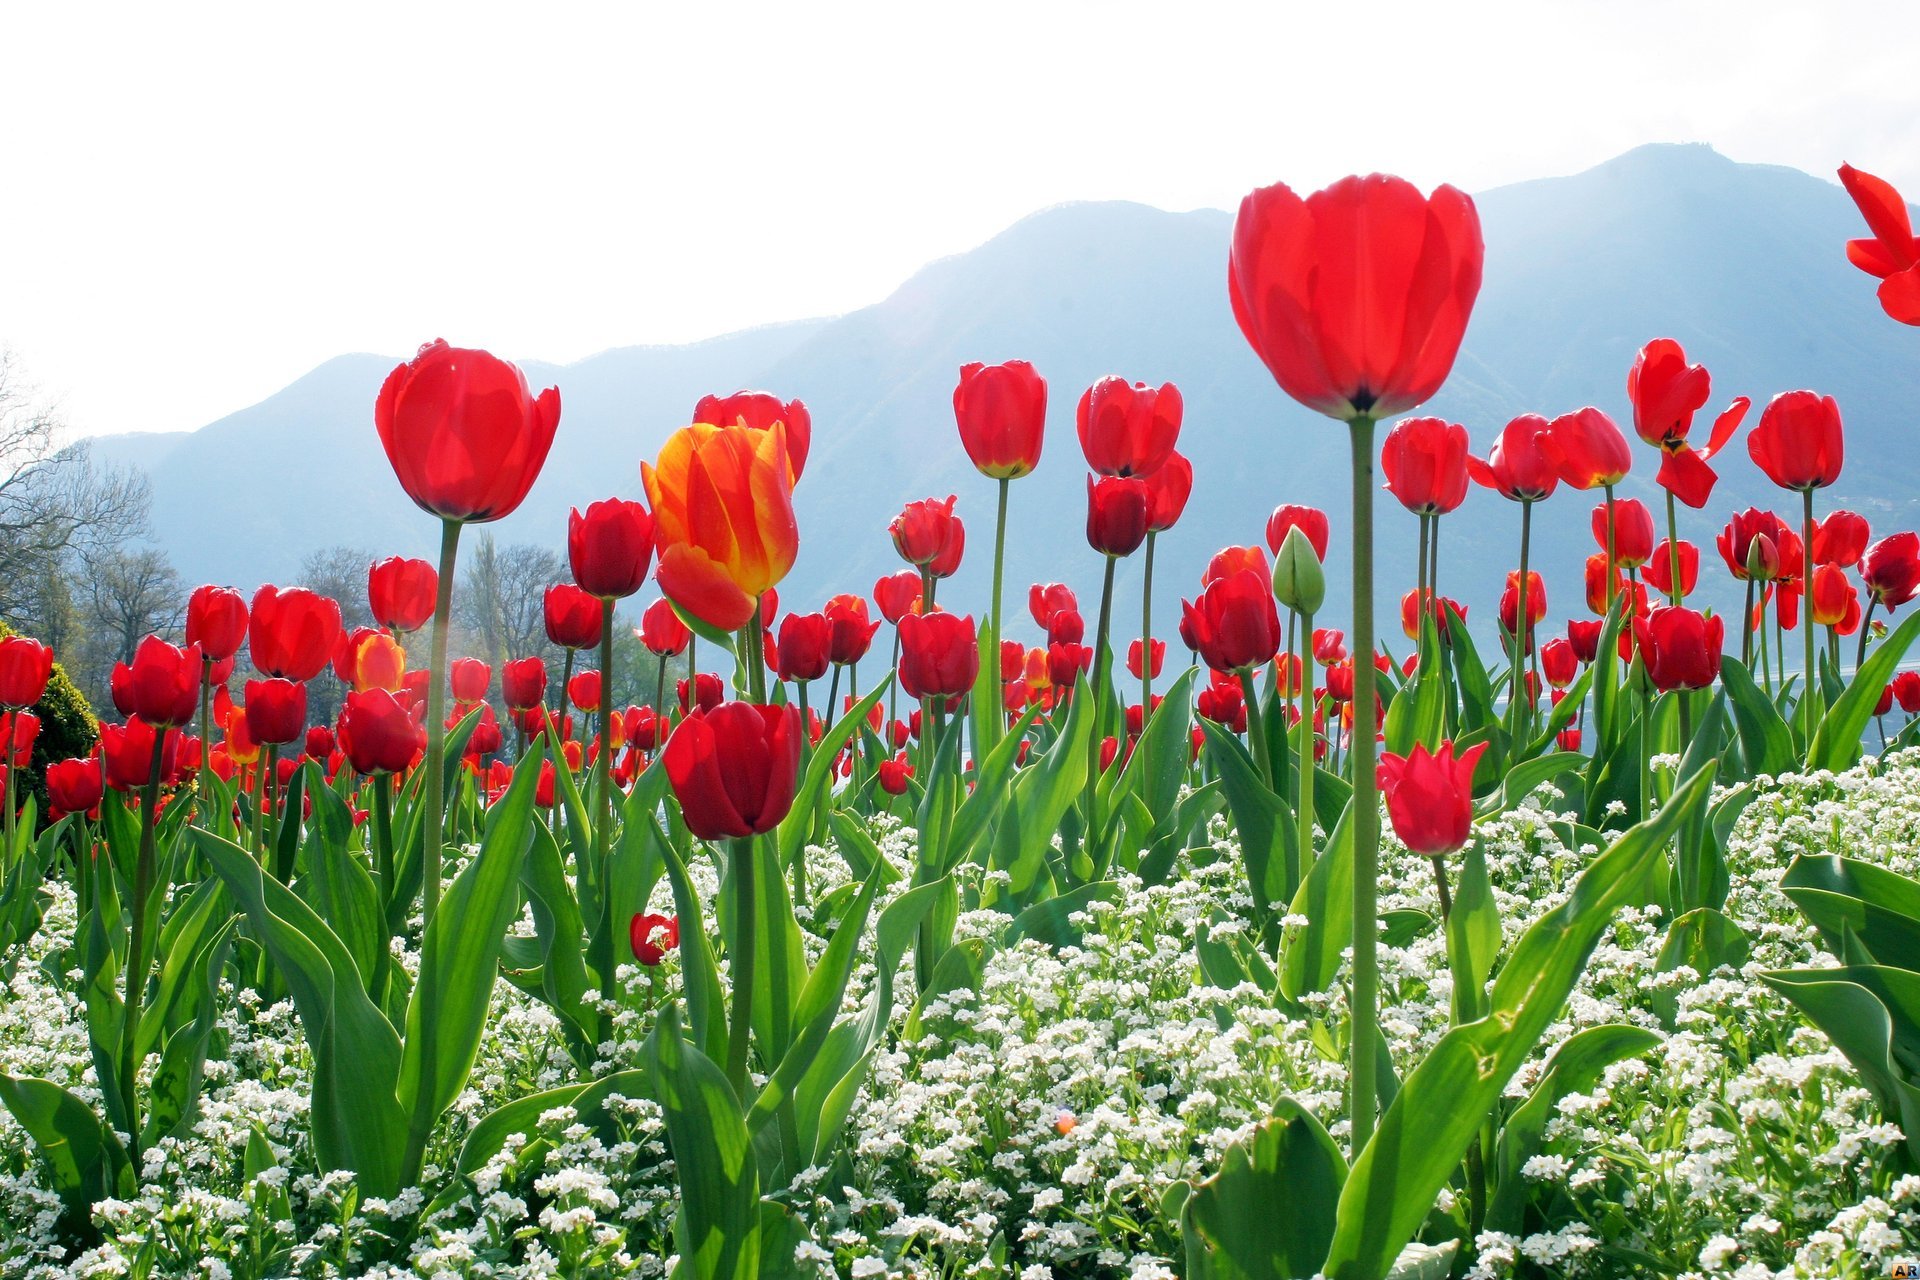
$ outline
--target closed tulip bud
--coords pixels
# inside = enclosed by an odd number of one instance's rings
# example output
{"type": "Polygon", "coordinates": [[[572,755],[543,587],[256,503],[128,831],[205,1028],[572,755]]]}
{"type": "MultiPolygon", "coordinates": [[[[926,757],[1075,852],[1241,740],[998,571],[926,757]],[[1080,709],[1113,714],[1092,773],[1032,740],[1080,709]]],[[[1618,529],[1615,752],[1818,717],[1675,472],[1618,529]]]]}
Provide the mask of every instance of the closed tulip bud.
{"type": "Polygon", "coordinates": [[[1147,485],[1139,479],[1112,476],[1090,477],[1088,481],[1087,540],[1093,549],[1110,557],[1130,556],[1141,545],[1146,535],[1150,493],[1147,485]]]}
{"type": "Polygon", "coordinates": [[[1598,621],[1569,621],[1568,626],[1568,640],[1573,651],[1581,663],[1590,664],[1595,660],[1604,624],[1598,621]]]}
{"type": "Polygon", "coordinates": [[[1619,568],[1630,569],[1647,564],[1652,555],[1655,533],[1652,517],[1646,506],[1637,499],[1619,499],[1611,504],[1604,502],[1593,508],[1592,531],[1596,544],[1604,552],[1608,544],[1608,515],[1611,508],[1614,561],[1619,568]]]}
{"type": "Polygon", "coordinates": [[[1297,527],[1310,544],[1317,561],[1324,561],[1329,543],[1329,523],[1325,513],[1316,508],[1291,504],[1284,504],[1274,509],[1266,524],[1266,546],[1277,556],[1285,544],[1288,534],[1297,527]]]}
{"type": "MultiPolygon", "coordinates": [[[[1382,444],[1381,465],[1386,478],[1385,487],[1411,512],[1421,515],[1445,514],[1458,508],[1465,499],[1469,481],[1466,463],[1470,444],[1466,428],[1434,417],[1404,419],[1391,428],[1382,444]]],[[[1321,536],[1316,546],[1324,559],[1326,542],[1323,515],[1321,536]]],[[[1269,544],[1277,549],[1273,525],[1269,523],[1269,544]]]]}
{"type": "Polygon", "coordinates": [[[1243,570],[1210,584],[1196,602],[1182,602],[1184,627],[1203,661],[1216,671],[1246,671],[1270,661],[1278,650],[1281,635],[1274,597],[1262,575],[1251,570],[1243,570]]]}
{"type": "Polygon", "coordinates": [[[1347,703],[1353,699],[1355,675],[1352,659],[1326,666],[1326,695],[1336,702],[1347,703]]]}
{"type": "Polygon", "coordinates": [[[314,725],[307,730],[303,744],[304,753],[313,760],[325,761],[335,751],[336,743],[333,731],[325,725],[314,725]]]}
{"type": "Polygon", "coordinates": [[[1183,402],[1179,390],[1170,382],[1156,389],[1109,374],[1084,391],[1076,409],[1076,429],[1090,470],[1105,477],[1140,477],[1154,472],[1166,463],[1177,442],[1183,415],[1183,402]]]}
{"type": "Polygon", "coordinates": [[[556,583],[546,588],[543,600],[544,622],[547,637],[553,643],[564,648],[576,650],[596,647],[600,642],[604,605],[598,597],[571,583],[556,583]]]}
{"type": "Polygon", "coordinates": [[[45,778],[49,801],[49,817],[56,820],[68,814],[92,815],[103,798],[105,782],[102,762],[97,756],[64,760],[48,765],[45,778]]]}
{"type": "Polygon", "coordinates": [[[1636,653],[1644,662],[1649,681],[1660,691],[1708,688],[1719,676],[1725,622],[1718,616],[1708,617],[1685,607],[1654,605],[1646,617],[1634,619],[1633,632],[1636,653]]]}
{"type": "Polygon", "coordinates": [[[313,679],[329,666],[342,626],[338,603],[303,587],[283,590],[270,585],[262,587],[253,598],[249,626],[249,649],[254,666],[268,676],[302,682],[313,679]]]}
{"type": "Polygon", "coordinates": [[[1237,734],[1245,733],[1248,721],[1243,689],[1233,677],[1214,672],[1211,682],[1196,695],[1195,707],[1197,714],[1222,726],[1237,734]]]}
{"type": "MultiPolygon", "coordinates": [[[[1519,628],[1519,598],[1521,583],[1520,573],[1516,570],[1509,573],[1500,603],[1500,618],[1502,630],[1512,636],[1519,628]]],[[[1543,580],[1538,572],[1529,570],[1526,577],[1526,612],[1528,629],[1543,620],[1547,609],[1546,592],[1543,580]]]]}
{"type": "Polygon", "coordinates": [[[1061,609],[1051,615],[1045,625],[1048,644],[1079,644],[1084,639],[1085,629],[1084,618],[1076,609],[1061,609]]]}
{"type": "Polygon", "coordinates": [[[1297,612],[1308,615],[1316,614],[1325,602],[1326,582],[1321,559],[1312,542],[1309,531],[1295,524],[1288,531],[1276,553],[1271,583],[1272,594],[1280,603],[1297,612]]]}
{"type": "Polygon", "coordinates": [[[1860,564],[1863,582],[1874,601],[1890,611],[1912,600],[1920,589],[1920,535],[1903,531],[1882,539],[1867,549],[1860,564]]]}
{"type": "Polygon", "coordinates": [[[896,625],[908,614],[918,612],[922,604],[924,587],[920,574],[912,570],[903,570],[895,574],[882,577],[876,581],[873,593],[876,604],[886,622],[896,625]]]}
{"type": "Polygon", "coordinates": [[[414,359],[395,368],[382,387],[375,406],[375,426],[402,488],[422,509],[449,521],[482,522],[500,519],[519,507],[540,471],[552,444],[560,414],[560,396],[553,387],[533,398],[520,369],[483,351],[457,349],[440,340],[422,346],[414,359]]]}
{"type": "MultiPolygon", "coordinates": [[[[1030,587],[1028,600],[1030,613],[1038,627],[1045,631],[1049,630],[1052,618],[1063,611],[1078,614],[1077,600],[1071,589],[1060,583],[1034,584],[1030,587]]],[[[1076,635],[1071,639],[1078,641],[1080,637],[1076,635]]]]}
{"type": "Polygon", "coordinates": [[[507,661],[502,668],[502,694],[505,705],[511,710],[525,710],[542,704],[545,698],[548,676],[544,662],[536,655],[507,661]]]}
{"type": "Polygon", "coordinates": [[[1472,833],[1473,777],[1478,760],[1488,744],[1478,742],[1455,757],[1452,742],[1443,742],[1437,752],[1430,753],[1419,743],[1405,756],[1383,752],[1379,762],[1381,788],[1395,833],[1412,852],[1436,858],[1464,847],[1472,833]]]}
{"type": "Polygon", "coordinates": [[[907,563],[923,567],[933,564],[946,552],[960,522],[953,512],[958,498],[952,494],[945,501],[929,498],[907,504],[888,526],[897,551],[907,563]]]}
{"type": "Polygon", "coordinates": [[[378,624],[399,635],[404,635],[418,630],[433,618],[438,587],[437,570],[425,560],[394,557],[378,560],[369,566],[368,595],[371,615],[378,624]]]}
{"type": "Polygon", "coordinates": [[[571,703],[576,709],[584,713],[590,713],[600,709],[603,691],[601,673],[595,669],[574,673],[568,684],[568,696],[571,703]]]}
{"type": "Polygon", "coordinates": [[[278,678],[259,681],[248,681],[245,687],[245,715],[249,733],[259,744],[284,745],[303,738],[306,723],[307,701],[305,685],[278,678]]]}
{"type": "Polygon", "coordinates": [[[635,958],[641,965],[651,968],[662,964],[667,953],[678,948],[679,942],[679,928],[676,916],[648,913],[634,915],[630,921],[629,942],[635,958]]]}
{"type": "Polygon", "coordinates": [[[0,746],[5,748],[0,754],[13,769],[23,770],[29,767],[33,747],[38,737],[41,726],[39,718],[31,712],[19,711],[7,714],[5,733],[11,741],[0,741],[0,746]]]}
{"type": "Polygon", "coordinates": [[[1631,453],[1624,435],[1608,415],[1591,405],[1552,420],[1541,447],[1556,467],[1563,481],[1572,487],[1585,490],[1618,484],[1631,470],[1631,453]]]}
{"type": "Polygon", "coordinates": [[[915,769],[903,752],[893,757],[882,761],[877,768],[877,778],[881,789],[890,795],[898,796],[907,792],[910,779],[914,776],[915,769]]]}
{"type": "Polygon", "coordinates": [[[639,502],[614,498],[591,503],[584,512],[571,508],[568,523],[568,561],[574,581],[583,590],[606,601],[635,595],[644,583],[655,552],[653,518],[639,502]]]}
{"type": "Polygon", "coordinates": [[[124,699],[124,714],[138,717],[152,727],[176,727],[190,722],[197,709],[203,656],[197,646],[176,647],[150,634],[139,643],[132,664],[119,664],[114,671],[117,704],[124,699]]]}
{"type": "Polygon", "coordinates": [[[1541,648],[1540,657],[1542,671],[1549,685],[1556,689],[1566,688],[1577,676],[1580,659],[1569,640],[1562,638],[1556,638],[1546,642],[1541,648]]]}
{"type": "Polygon", "coordinates": [[[913,698],[960,696],[970,691],[977,676],[979,656],[973,617],[938,612],[925,615],[908,615],[899,623],[901,688],[913,698]]]}
{"type": "Polygon", "coordinates": [[[668,778],[690,832],[702,840],[742,838],[774,829],[790,810],[796,787],[801,748],[801,727],[794,709],[735,702],[692,714],[675,729],[662,755],[668,778]]]}
{"type": "Polygon", "coordinates": [[[54,658],[51,647],[24,636],[8,636],[0,639],[0,706],[16,709],[32,706],[40,700],[51,677],[54,658]]]}
{"type": "MultiPolygon", "coordinates": [[[[1675,545],[1664,539],[1653,550],[1651,558],[1647,561],[1644,573],[1645,582],[1660,594],[1669,595],[1673,594],[1672,569],[1675,545]]],[[[1697,583],[1700,555],[1698,547],[1685,540],[1680,540],[1677,545],[1681,574],[1679,594],[1684,597],[1692,594],[1697,583]]]]}
{"type": "Polygon", "coordinates": [[[189,598],[185,626],[185,639],[188,644],[199,644],[205,657],[218,661],[232,657],[247,638],[248,614],[245,599],[235,589],[208,584],[195,589],[189,598]]]}
{"type": "Polygon", "coordinates": [[[826,674],[830,665],[830,650],[832,639],[832,625],[824,613],[790,614],[782,621],[778,634],[777,649],[779,660],[775,670],[781,680],[808,681],[818,679],[826,674]]]}
{"type": "Polygon", "coordinates": [[[356,772],[367,775],[402,772],[415,763],[425,749],[426,731],[401,701],[384,689],[374,689],[347,694],[335,729],[338,746],[356,772]]]}
{"type": "Polygon", "coordinates": [[[831,663],[841,665],[856,663],[866,655],[881,623],[870,619],[865,598],[854,594],[842,594],[831,597],[822,609],[829,626],[828,656],[831,663]]]}
{"type": "MultiPolygon", "coordinates": [[[[1130,674],[1136,679],[1143,679],[1142,642],[1137,638],[1130,642],[1127,659],[1127,666],[1130,674]]],[[[1154,678],[1158,678],[1161,672],[1167,646],[1163,640],[1154,639],[1151,643],[1149,655],[1149,674],[1154,678]]]]}
{"type": "Polygon", "coordinates": [[[491,680],[491,668],[482,660],[468,657],[453,660],[450,670],[450,685],[454,700],[460,703],[472,703],[482,701],[486,696],[491,680]]]}
{"type": "Polygon", "coordinates": [[[1844,439],[1840,412],[1834,398],[1807,390],[1781,392],[1768,403],[1747,441],[1751,458],[1774,483],[1785,489],[1807,492],[1831,485],[1839,476],[1844,461],[1844,439]]]}
{"type": "Polygon", "coordinates": [[[1149,534],[1163,532],[1173,527],[1179,520],[1190,496],[1193,483],[1193,471],[1190,461],[1176,450],[1170,454],[1165,464],[1143,477],[1150,491],[1148,521],[1149,534]]]}
{"type": "Polygon", "coordinates": [[[1048,384],[1028,362],[1017,360],[989,366],[974,362],[963,366],[952,400],[962,443],[977,470],[997,480],[1025,477],[1036,468],[1042,452],[1048,384]]]}

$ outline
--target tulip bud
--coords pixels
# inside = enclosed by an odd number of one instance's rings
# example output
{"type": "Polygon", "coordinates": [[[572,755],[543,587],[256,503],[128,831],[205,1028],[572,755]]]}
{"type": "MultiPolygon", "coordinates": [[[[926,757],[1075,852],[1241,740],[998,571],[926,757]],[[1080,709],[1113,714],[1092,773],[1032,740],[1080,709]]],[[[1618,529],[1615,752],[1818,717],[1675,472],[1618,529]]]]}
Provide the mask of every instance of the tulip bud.
{"type": "Polygon", "coordinates": [[[1318,612],[1325,600],[1326,588],[1324,569],[1306,531],[1296,524],[1289,529],[1276,554],[1272,578],[1273,593],[1280,603],[1297,612],[1310,616],[1318,612]]]}

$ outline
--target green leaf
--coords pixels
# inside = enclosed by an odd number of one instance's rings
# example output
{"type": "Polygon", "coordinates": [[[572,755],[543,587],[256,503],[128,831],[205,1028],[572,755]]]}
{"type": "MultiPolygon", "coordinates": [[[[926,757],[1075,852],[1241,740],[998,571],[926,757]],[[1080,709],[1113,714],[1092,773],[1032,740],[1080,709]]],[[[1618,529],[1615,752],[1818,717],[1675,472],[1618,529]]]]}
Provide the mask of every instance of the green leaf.
{"type": "Polygon", "coordinates": [[[1911,1067],[1920,1048],[1920,972],[1883,966],[1856,965],[1841,968],[1776,971],[1761,975],[1763,980],[1800,1009],[1849,1059],[1886,1114],[1905,1134],[1909,1158],[1920,1160],[1920,1094],[1911,1067]]]}
{"type": "Polygon", "coordinates": [[[776,839],[779,866],[789,866],[804,847],[806,837],[813,829],[818,806],[823,803],[831,784],[833,765],[842,747],[864,725],[869,711],[883,699],[894,678],[890,673],[824,733],[820,742],[814,746],[796,790],[793,806],[777,828],[776,839]]]}
{"type": "Polygon", "coordinates": [[[1478,1018],[1486,987],[1502,940],[1500,913],[1493,894],[1483,849],[1475,842],[1464,853],[1458,886],[1446,924],[1449,960],[1454,974],[1453,1017],[1457,1025],[1478,1018]]]}
{"type": "Polygon", "coordinates": [[[727,1041],[726,1006],[705,917],[700,900],[687,869],[673,845],[662,836],[660,847],[673,893],[679,927],[682,979],[689,1031],[706,1057],[725,1061],[727,1041]]]}
{"type": "Polygon", "coordinates": [[[1091,687],[1082,679],[1074,689],[1064,728],[1051,745],[1018,774],[1008,799],[1009,812],[1001,818],[995,843],[994,865],[1010,873],[1009,895],[1017,902],[1028,902],[1039,884],[1053,840],[1069,810],[1075,806],[1086,780],[1093,716],[1091,687]]]}
{"type": "Polygon", "coordinates": [[[1271,1117],[1227,1151],[1220,1172],[1194,1188],[1180,1214],[1189,1280],[1307,1280],[1317,1274],[1332,1238],[1335,1212],[1348,1171],[1338,1148],[1312,1114],[1290,1098],[1281,1100],[1271,1117]]]}
{"type": "Polygon", "coordinates": [[[1828,951],[1843,956],[1849,940],[1880,964],[1920,971],[1920,884],[1873,863],[1830,855],[1802,855],[1796,858],[1781,881],[1781,888],[1819,932],[1828,951]]]}
{"type": "Polygon", "coordinates": [[[46,1169],[50,1186],[62,1203],[61,1226],[69,1238],[90,1243],[98,1236],[91,1223],[92,1206],[98,1200],[132,1195],[135,1180],[128,1154],[114,1133],[102,1124],[94,1111],[72,1093],[44,1079],[0,1074],[0,1100],[30,1137],[46,1169]]]}
{"type": "Polygon", "coordinates": [[[1330,833],[1321,856],[1314,863],[1289,907],[1288,915],[1303,918],[1306,923],[1288,925],[1283,934],[1280,955],[1280,990],[1288,999],[1297,1000],[1307,993],[1327,990],[1338,974],[1343,950],[1351,945],[1353,877],[1351,802],[1330,833]]]}
{"type": "Polygon", "coordinates": [[[681,1036],[677,1007],[669,1003],[642,1049],[653,1084],[652,1095],[662,1108],[682,1196],[673,1234],[681,1259],[681,1274],[692,1280],[758,1280],[760,1259],[760,1198],[758,1173],[741,1105],[718,1066],[681,1036]]]}
{"type": "Polygon", "coordinates": [[[1023,938],[1030,938],[1055,948],[1078,945],[1083,931],[1069,918],[1075,913],[1085,910],[1094,903],[1109,900],[1119,887],[1114,881],[1101,881],[1085,885],[1035,903],[1020,912],[1006,927],[1002,935],[1003,944],[1009,946],[1023,938]]]}
{"type": "Polygon", "coordinates": [[[585,931],[580,910],[566,877],[558,845],[544,824],[532,822],[532,843],[521,871],[522,885],[539,943],[540,979],[538,992],[560,1020],[576,1063],[588,1067],[596,1056],[601,1036],[601,1017],[586,1007],[585,996],[596,989],[589,976],[582,947],[585,931]]]}
{"type": "Polygon", "coordinates": [[[1821,718],[1808,753],[1807,766],[1810,771],[1827,770],[1839,773],[1855,765],[1861,753],[1863,736],[1879,697],[1893,676],[1899,662],[1920,632],[1920,613],[1914,613],[1875,646],[1850,681],[1845,692],[1821,718]]]}
{"type": "Polygon", "coordinates": [[[1779,775],[1793,771],[1797,764],[1792,732],[1770,699],[1757,686],[1747,668],[1736,659],[1728,657],[1722,659],[1721,680],[1733,713],[1749,774],[1779,775]]]}
{"type": "Polygon", "coordinates": [[[1288,852],[1298,843],[1291,806],[1265,784],[1251,755],[1235,736],[1213,721],[1201,719],[1209,759],[1215,769],[1240,841],[1257,919],[1262,925],[1273,920],[1276,906],[1289,900],[1286,879],[1288,852]]]}
{"type": "Polygon", "coordinates": [[[1577,772],[1587,764],[1587,757],[1575,752],[1557,752],[1516,763],[1503,774],[1497,791],[1476,804],[1474,817],[1483,821],[1516,808],[1544,784],[1563,775],[1577,772]]]}

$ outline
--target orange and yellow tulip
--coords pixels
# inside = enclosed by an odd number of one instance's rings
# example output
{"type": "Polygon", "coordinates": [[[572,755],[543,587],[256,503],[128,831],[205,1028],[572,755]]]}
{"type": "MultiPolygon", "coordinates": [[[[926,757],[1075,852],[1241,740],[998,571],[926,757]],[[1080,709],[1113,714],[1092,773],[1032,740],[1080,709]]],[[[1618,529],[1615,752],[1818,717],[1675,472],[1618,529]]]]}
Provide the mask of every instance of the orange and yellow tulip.
{"type": "Polygon", "coordinates": [[[784,426],[776,421],[769,429],[695,423],[670,436],[654,466],[642,463],[641,473],[654,513],[659,560],[657,578],[664,593],[686,613],[721,631],[736,631],[756,618],[759,595],[777,585],[789,572],[797,555],[798,533],[792,503],[792,483],[784,426]]]}

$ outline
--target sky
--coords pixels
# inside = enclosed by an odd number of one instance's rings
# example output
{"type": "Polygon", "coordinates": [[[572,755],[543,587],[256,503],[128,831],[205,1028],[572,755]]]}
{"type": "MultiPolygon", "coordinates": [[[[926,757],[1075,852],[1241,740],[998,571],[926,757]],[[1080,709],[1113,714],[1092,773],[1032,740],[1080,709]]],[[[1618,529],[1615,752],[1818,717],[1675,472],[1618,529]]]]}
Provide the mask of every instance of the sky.
{"type": "Polygon", "coordinates": [[[1901,4],[1606,0],[1500,3],[915,2],[870,4],[8,5],[0,19],[0,340],[77,434],[194,428],[260,400],[333,355],[358,350],[404,355],[435,336],[516,358],[567,362],[613,346],[687,341],[757,324],[844,312],[881,299],[925,262],[974,247],[1025,214],[1068,200],[1127,199],[1170,209],[1231,208],[1251,187],[1282,180],[1302,189],[1371,169],[1474,189],[1582,170],[1643,142],[1706,142],[1738,161],[1788,164],[1826,177],[1845,159],[1920,195],[1920,77],[1912,74],[1909,7],[1901,4]]]}

